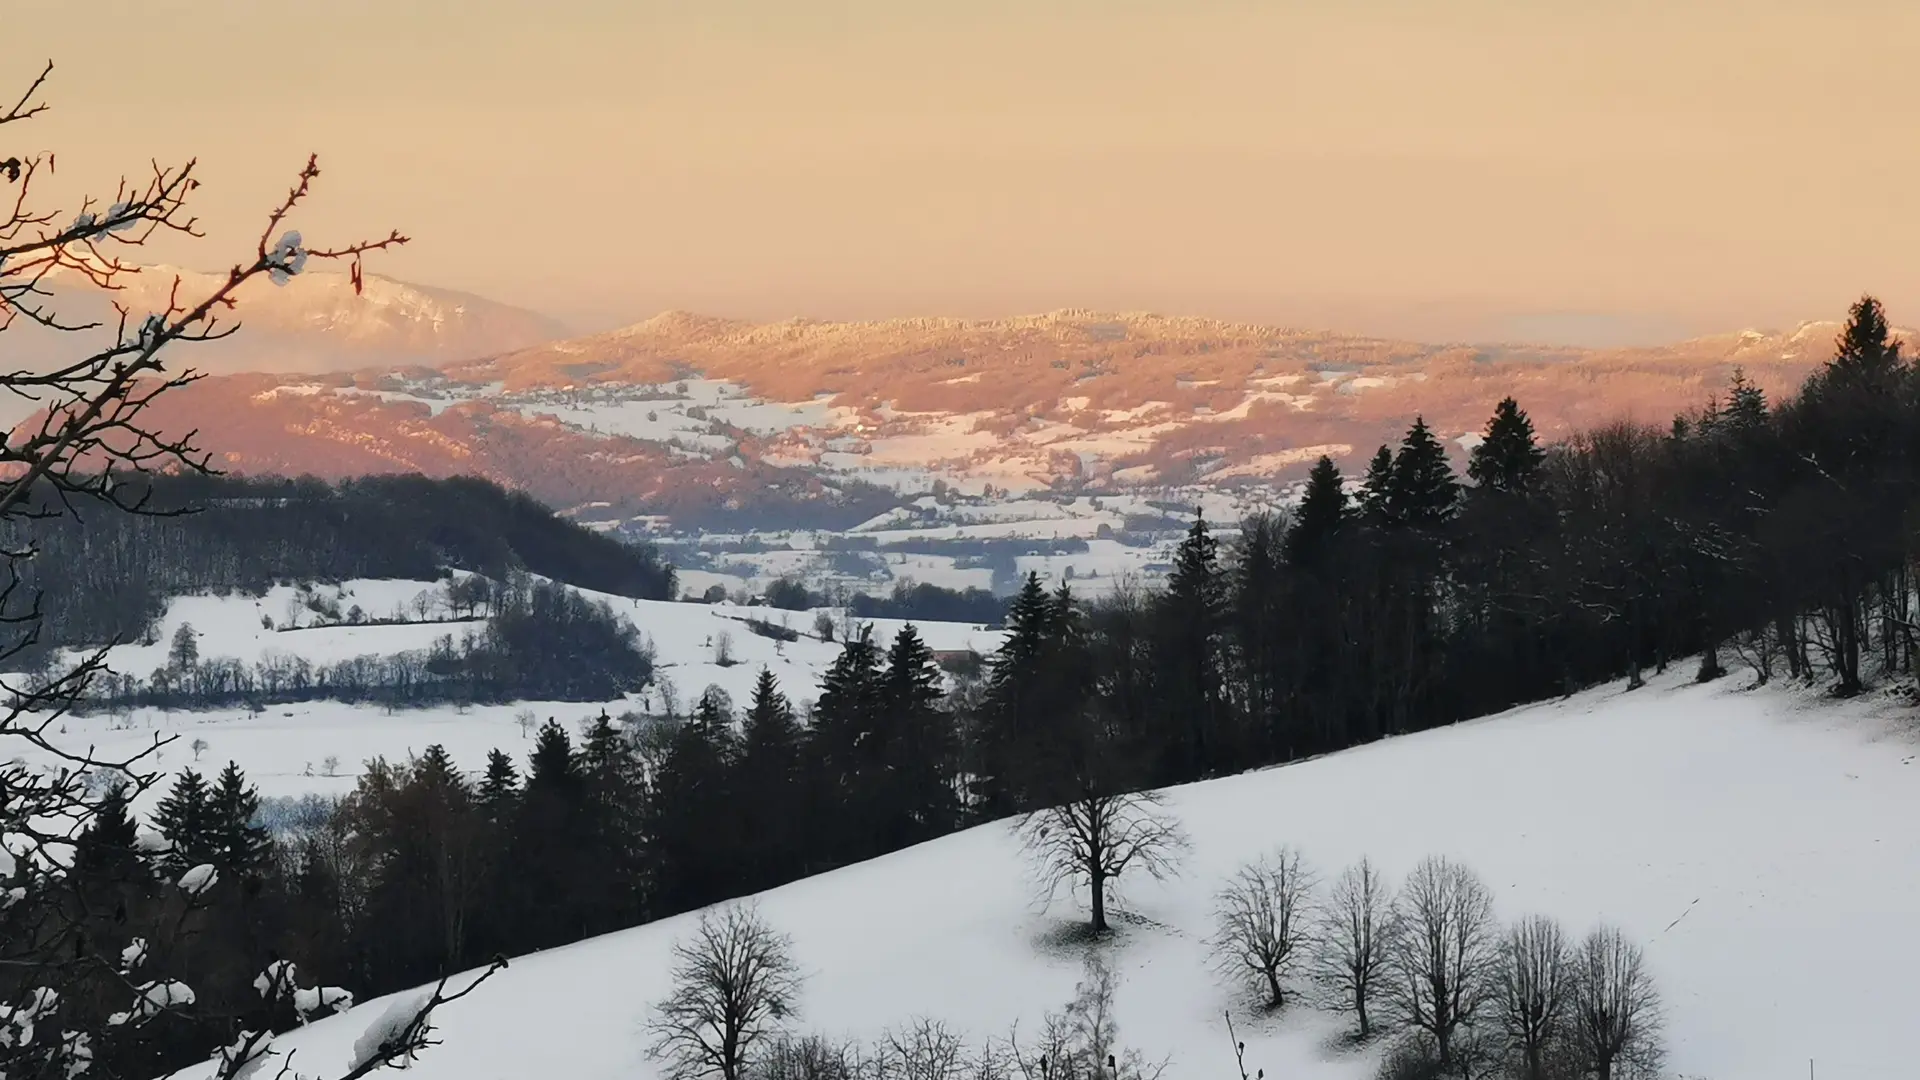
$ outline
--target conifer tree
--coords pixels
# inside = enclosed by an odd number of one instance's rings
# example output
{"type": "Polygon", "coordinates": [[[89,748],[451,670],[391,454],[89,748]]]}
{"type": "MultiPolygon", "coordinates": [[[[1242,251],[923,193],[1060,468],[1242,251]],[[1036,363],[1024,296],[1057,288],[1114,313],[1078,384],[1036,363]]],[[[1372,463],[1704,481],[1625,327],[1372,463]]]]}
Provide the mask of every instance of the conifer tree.
{"type": "Polygon", "coordinates": [[[1318,564],[1329,550],[1335,536],[1343,526],[1348,512],[1348,498],[1339,469],[1329,456],[1322,455],[1309,473],[1307,485],[1299,506],[1285,537],[1285,555],[1287,563],[1295,567],[1306,567],[1318,564]]]}
{"type": "Polygon", "coordinates": [[[229,762],[217,779],[207,801],[209,826],[213,856],[211,860],[220,870],[242,878],[255,878],[262,872],[270,852],[270,838],[267,830],[256,823],[259,807],[258,790],[248,785],[237,763],[229,762]]]}
{"type": "Polygon", "coordinates": [[[1199,513],[1177,550],[1165,593],[1160,597],[1158,635],[1155,651],[1158,708],[1179,733],[1168,741],[1157,779],[1161,783],[1177,783],[1208,776],[1228,760],[1232,735],[1225,692],[1224,619],[1226,611],[1226,581],[1218,558],[1218,544],[1199,513]]]}
{"type": "Polygon", "coordinates": [[[1380,527],[1396,524],[1393,515],[1395,508],[1393,493],[1395,478],[1395,456],[1390,446],[1382,445],[1371,459],[1363,481],[1360,502],[1362,516],[1369,525],[1380,527]]]}
{"type": "Polygon", "coordinates": [[[75,841],[73,869],[76,877],[102,883],[120,883],[144,880],[151,876],[138,852],[137,824],[131,813],[126,784],[117,784],[107,790],[96,814],[75,841]]]}
{"type": "Polygon", "coordinates": [[[595,860],[584,835],[587,793],[572,743],[565,730],[550,718],[537,735],[514,827],[509,865],[505,869],[515,888],[513,923],[520,939],[519,951],[541,948],[583,936],[587,927],[583,903],[595,860]]]}
{"type": "Polygon", "coordinates": [[[1429,530],[1436,528],[1452,516],[1458,501],[1459,487],[1444,448],[1421,418],[1417,418],[1394,458],[1388,486],[1389,518],[1396,523],[1429,530]]]}
{"type": "Polygon", "coordinates": [[[743,816],[732,785],[734,761],[731,716],[723,698],[711,688],[698,701],[690,718],[674,732],[657,774],[648,804],[649,836],[655,900],[662,914],[678,913],[734,895],[741,873],[739,853],[743,845],[737,830],[743,816]]]}
{"type": "Polygon", "coordinates": [[[1031,572],[1008,608],[1002,644],[991,658],[985,695],[976,718],[971,788],[972,812],[978,819],[991,820],[1030,806],[1032,793],[1024,790],[1020,778],[1023,755],[1045,723],[1046,684],[1053,674],[1047,670],[1048,658],[1056,640],[1058,607],[1051,603],[1036,574],[1031,572]]]}
{"type": "Polygon", "coordinates": [[[1511,396],[1500,401],[1486,427],[1482,440],[1470,453],[1468,473],[1482,491],[1523,494],[1534,485],[1545,458],[1545,452],[1539,447],[1531,420],[1511,396]]]}
{"type": "Polygon", "coordinates": [[[208,788],[203,778],[194,769],[186,769],[177,777],[168,794],[156,807],[154,825],[169,844],[163,863],[170,873],[177,873],[201,864],[214,862],[218,848],[208,788]]]}
{"type": "Polygon", "coordinates": [[[757,891],[798,877],[805,864],[802,845],[810,841],[805,817],[807,809],[801,797],[802,733],[793,710],[771,671],[764,666],[757,680],[743,724],[738,784],[744,814],[743,835],[748,889],[757,891]]]}
{"type": "Polygon", "coordinates": [[[866,818],[872,796],[879,783],[874,741],[880,736],[879,651],[867,626],[845,638],[841,652],[825,674],[815,706],[809,747],[811,769],[816,770],[810,794],[815,803],[825,856],[836,865],[872,857],[870,821],[866,818]]]}
{"type": "Polygon", "coordinates": [[[909,623],[895,635],[879,685],[879,711],[883,731],[878,741],[876,778],[884,787],[877,839],[880,850],[892,850],[950,832],[959,817],[953,774],[956,750],[952,721],[942,709],[944,677],[915,627],[909,623]]]}
{"type": "Polygon", "coordinates": [[[497,825],[511,821],[520,794],[519,774],[510,756],[498,748],[489,750],[487,764],[477,798],[480,808],[488,821],[497,825]]]}

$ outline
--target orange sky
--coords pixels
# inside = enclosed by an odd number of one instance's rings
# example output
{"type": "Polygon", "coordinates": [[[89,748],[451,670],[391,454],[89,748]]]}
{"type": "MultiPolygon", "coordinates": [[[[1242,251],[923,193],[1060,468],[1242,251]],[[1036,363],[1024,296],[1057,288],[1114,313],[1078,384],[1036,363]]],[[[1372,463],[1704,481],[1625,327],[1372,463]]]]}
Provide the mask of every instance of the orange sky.
{"type": "Polygon", "coordinates": [[[317,241],[403,228],[418,239],[376,271],[477,292],[599,326],[677,307],[750,317],[1004,314],[1069,306],[1159,310],[1422,336],[1643,337],[1836,315],[1863,289],[1881,294],[1901,321],[1920,323],[1920,3],[1864,0],[707,0],[669,2],[91,0],[85,5],[26,3],[9,10],[0,70],[18,82],[53,58],[52,114],[18,133],[29,147],[57,150],[62,184],[109,179],[151,157],[200,156],[207,184],[199,208],[215,235],[184,261],[220,265],[311,148],[327,170],[306,230],[317,241]]]}

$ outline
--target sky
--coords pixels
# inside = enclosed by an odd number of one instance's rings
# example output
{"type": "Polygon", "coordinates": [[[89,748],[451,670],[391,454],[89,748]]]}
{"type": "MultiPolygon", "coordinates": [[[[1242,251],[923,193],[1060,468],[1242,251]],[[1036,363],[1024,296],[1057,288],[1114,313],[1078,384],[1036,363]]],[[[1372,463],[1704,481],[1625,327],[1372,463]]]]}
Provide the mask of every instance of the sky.
{"type": "Polygon", "coordinates": [[[317,243],[405,231],[415,242],[369,269],[538,309],[592,330],[675,308],[752,319],[1008,315],[1070,307],[1187,314],[1432,339],[1501,338],[1612,344],[1840,316],[1863,290],[1882,296],[1897,321],[1920,323],[1920,90],[1920,5],[1906,0],[687,0],[339,0],[301,5],[240,0],[88,0],[84,4],[20,3],[7,13],[0,77],[22,85],[50,58],[49,114],[7,134],[20,148],[56,151],[60,196],[100,189],[151,160],[199,160],[205,241],[157,255],[202,269],[227,265],[243,250],[309,151],[324,171],[301,227],[317,243]]]}

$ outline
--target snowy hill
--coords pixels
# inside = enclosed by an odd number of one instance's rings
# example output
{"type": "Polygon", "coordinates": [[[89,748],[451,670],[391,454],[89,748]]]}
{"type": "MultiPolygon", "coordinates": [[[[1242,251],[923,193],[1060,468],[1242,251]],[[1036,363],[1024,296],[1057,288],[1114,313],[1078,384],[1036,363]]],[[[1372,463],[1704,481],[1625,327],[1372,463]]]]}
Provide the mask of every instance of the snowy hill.
{"type": "MultiPolygon", "coordinates": [[[[1913,1075],[1907,1027],[1920,998],[1907,973],[1920,968],[1920,927],[1909,914],[1920,887],[1920,807],[1912,733],[1875,702],[1819,703],[1785,690],[1740,691],[1737,678],[1695,688],[1678,673],[1628,695],[1616,683],[1569,699],[1289,766],[1172,790],[1169,803],[1195,841],[1184,877],[1126,889],[1133,912],[1109,958],[1122,976],[1116,1009],[1123,1044],[1173,1058],[1168,1080],[1231,1075],[1234,1061],[1220,1016],[1230,1000],[1208,971],[1203,946],[1212,892],[1238,865],[1283,843],[1297,845],[1325,878],[1365,854],[1396,879],[1432,853],[1466,862],[1492,887],[1500,917],[1552,914],[1577,934],[1605,919],[1642,943],[1667,1003],[1671,1074],[1726,1080],[1797,1079],[1815,1058],[1822,1076],[1885,1080],[1913,1075]]],[[[805,982],[798,1028],[866,1037],[925,1013],[976,1039],[1031,1025],[1069,999],[1080,968],[1075,953],[1046,943],[1075,913],[1039,910],[1008,827],[993,824],[769,892],[761,900],[767,921],[791,936],[805,982]]],[[[666,994],[670,944],[694,924],[690,915],[523,959],[437,1018],[444,1043],[419,1060],[417,1080],[619,1080],[660,1075],[643,1054],[649,1005],[666,994]]],[[[1335,1020],[1300,1011],[1267,1026],[1241,1020],[1249,1065],[1276,1077],[1353,1080],[1370,1075],[1371,1058],[1327,1051],[1335,1020]]],[[[281,1039],[305,1072],[334,1068],[384,1006],[379,1000],[281,1039]]]]}

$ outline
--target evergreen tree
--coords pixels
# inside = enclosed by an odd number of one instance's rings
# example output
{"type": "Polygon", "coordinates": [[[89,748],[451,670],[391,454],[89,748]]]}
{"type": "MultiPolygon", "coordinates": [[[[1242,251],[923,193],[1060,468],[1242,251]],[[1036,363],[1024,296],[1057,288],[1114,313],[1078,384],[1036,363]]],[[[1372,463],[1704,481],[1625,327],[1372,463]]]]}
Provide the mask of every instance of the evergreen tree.
{"type": "Polygon", "coordinates": [[[168,794],[156,807],[154,825],[169,844],[162,864],[173,874],[215,860],[218,849],[209,791],[203,778],[194,769],[186,769],[177,777],[168,794]]]}
{"type": "Polygon", "coordinates": [[[1348,512],[1348,498],[1340,472],[1330,457],[1322,455],[1309,473],[1306,489],[1285,537],[1285,555],[1287,563],[1298,568],[1317,564],[1329,550],[1335,536],[1343,526],[1348,512]]]}
{"type": "Polygon", "coordinates": [[[511,876],[516,891],[513,924],[520,940],[514,951],[528,951],[576,939],[586,932],[585,904],[594,874],[594,854],[588,846],[585,830],[587,792],[570,737],[550,718],[537,735],[512,835],[511,857],[503,872],[511,876]]]}
{"type": "Polygon", "coordinates": [[[1736,368],[1732,375],[1729,402],[1724,421],[1729,429],[1739,435],[1749,435],[1760,430],[1766,423],[1768,415],[1768,406],[1764,392],[1747,380],[1743,370],[1736,368]]]}
{"type": "Polygon", "coordinates": [[[490,823],[499,824],[511,821],[520,793],[518,772],[510,756],[497,747],[489,751],[486,767],[477,800],[484,815],[490,823]]]}
{"type": "Polygon", "coordinates": [[[877,760],[876,778],[883,787],[876,819],[876,845],[882,852],[903,847],[950,832],[959,818],[953,771],[957,753],[951,719],[942,709],[944,678],[930,650],[910,622],[895,635],[879,685],[880,737],[873,752],[877,760]]]}
{"type": "Polygon", "coordinates": [[[1421,418],[1416,418],[1393,462],[1388,485],[1388,513],[1392,523],[1432,530],[1450,518],[1458,503],[1459,487],[1445,450],[1421,418]]]}
{"type": "Polygon", "coordinates": [[[1364,479],[1360,500],[1362,516],[1368,524],[1378,527],[1397,523],[1394,517],[1395,503],[1393,496],[1395,481],[1395,456],[1390,446],[1382,445],[1371,459],[1364,479]]]}
{"type": "Polygon", "coordinates": [[[1525,493],[1533,487],[1546,455],[1537,443],[1534,429],[1529,417],[1510,396],[1500,402],[1488,423],[1482,441],[1470,453],[1468,474],[1482,490],[1518,494],[1525,493]]]}
{"type": "Polygon", "coordinates": [[[660,764],[648,804],[649,835],[655,900],[661,914],[678,913],[735,895],[742,871],[738,854],[743,846],[737,828],[743,816],[734,795],[732,771],[734,763],[731,717],[722,697],[713,691],[703,693],[690,718],[675,731],[660,764]]]}
{"type": "Polygon", "coordinates": [[[258,824],[259,797],[256,789],[248,785],[237,763],[230,762],[219,776],[207,802],[212,861],[221,871],[245,879],[256,879],[263,870],[270,853],[270,838],[267,830],[258,824]]]}
{"type": "Polygon", "coordinates": [[[1875,297],[1865,296],[1853,305],[1836,347],[1836,354],[1829,364],[1829,374],[1837,381],[1876,385],[1884,384],[1902,364],[1900,344],[1892,339],[1891,330],[1881,303],[1875,297]]]}
{"type": "Polygon", "coordinates": [[[810,841],[805,822],[806,809],[801,798],[802,733],[793,710],[770,670],[762,667],[744,720],[738,782],[744,815],[743,832],[748,890],[756,891],[797,878],[805,864],[802,846],[810,841]]]}
{"type": "Polygon", "coordinates": [[[841,652],[822,679],[820,695],[815,705],[809,748],[814,775],[811,793],[822,830],[823,852],[834,865],[856,861],[873,856],[871,822],[866,816],[879,782],[874,741],[880,737],[879,651],[867,626],[846,637],[841,652]]]}
{"type": "Polygon", "coordinates": [[[76,877],[97,883],[123,883],[146,880],[151,876],[138,851],[137,823],[132,817],[126,784],[115,784],[104,796],[97,811],[75,842],[73,868],[76,877]]]}
{"type": "Polygon", "coordinates": [[[971,792],[973,815],[987,821],[1033,806],[1033,793],[1025,789],[1021,773],[1033,740],[1046,725],[1047,683],[1056,673],[1048,670],[1048,659],[1056,640],[1058,611],[1035,574],[1031,572],[1008,608],[1002,642],[991,659],[984,698],[976,716],[971,792]]]}
{"type": "Polygon", "coordinates": [[[644,833],[647,813],[643,775],[632,742],[603,709],[590,727],[581,752],[581,768],[587,791],[585,840],[600,862],[599,886],[590,904],[590,918],[595,926],[607,931],[638,922],[644,909],[646,878],[644,833]]]}
{"type": "Polygon", "coordinates": [[[1161,714],[1177,726],[1177,733],[1167,741],[1157,780],[1164,785],[1208,777],[1229,759],[1233,734],[1226,696],[1223,639],[1226,609],[1226,581],[1218,558],[1218,545],[1201,514],[1175,552],[1173,569],[1159,604],[1159,631],[1155,652],[1156,697],[1161,714]]]}

